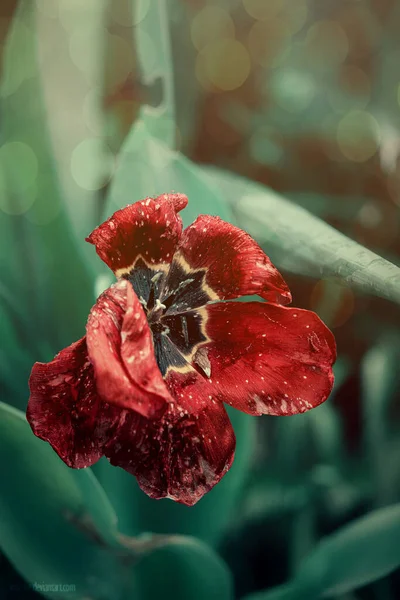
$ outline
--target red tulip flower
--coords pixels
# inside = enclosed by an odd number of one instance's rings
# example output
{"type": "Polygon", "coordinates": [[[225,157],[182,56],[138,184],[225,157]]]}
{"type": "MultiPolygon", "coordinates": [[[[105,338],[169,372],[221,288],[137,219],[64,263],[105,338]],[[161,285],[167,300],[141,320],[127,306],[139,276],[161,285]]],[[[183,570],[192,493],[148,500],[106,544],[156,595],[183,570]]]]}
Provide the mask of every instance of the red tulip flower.
{"type": "Polygon", "coordinates": [[[192,506],[223,477],[232,464],[235,447],[235,435],[223,403],[252,415],[294,415],[315,407],[328,397],[333,383],[332,366],[336,355],[334,336],[313,312],[281,306],[291,302],[291,294],[283,278],[259,246],[248,234],[217,217],[202,215],[183,232],[179,212],[188,204],[184,194],[165,194],[155,199],[148,198],[120,210],[91,233],[87,240],[94,245],[99,256],[115,273],[117,282],[101,295],[89,314],[85,336],[60,352],[49,364],[36,363],[32,369],[27,417],[35,435],[47,441],[69,467],[80,468],[90,466],[103,456],[135,476],[141,488],[152,498],[168,498],[192,506]],[[237,297],[258,294],[261,301],[237,302],[237,297]]]}

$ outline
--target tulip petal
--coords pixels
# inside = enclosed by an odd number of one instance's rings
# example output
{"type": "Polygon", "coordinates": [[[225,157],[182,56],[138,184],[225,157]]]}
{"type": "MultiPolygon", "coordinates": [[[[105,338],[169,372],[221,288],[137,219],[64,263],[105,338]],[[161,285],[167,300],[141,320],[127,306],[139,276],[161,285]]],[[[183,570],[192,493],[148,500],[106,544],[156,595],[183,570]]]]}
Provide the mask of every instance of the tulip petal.
{"type": "Polygon", "coordinates": [[[117,406],[138,412],[145,417],[160,416],[172,399],[156,362],[151,333],[144,310],[129,281],[121,280],[106,290],[98,299],[89,316],[87,324],[87,342],[89,356],[94,368],[97,391],[103,400],[117,406]]]}
{"type": "Polygon", "coordinates": [[[233,460],[235,444],[234,432],[223,404],[209,398],[207,382],[202,382],[200,377],[188,384],[184,377],[174,374],[173,379],[169,378],[169,383],[177,400],[175,404],[171,404],[161,420],[146,419],[136,414],[127,412],[124,420],[106,450],[106,455],[112,464],[123,468],[137,477],[139,485],[146,494],[153,498],[169,498],[189,506],[194,504],[217,483],[229,469],[233,460]]]}
{"type": "Polygon", "coordinates": [[[93,368],[88,358],[85,337],[64,349],[50,363],[35,363],[29,381],[31,393],[27,410],[27,418],[35,435],[48,442],[67,465],[76,468],[82,468],[94,464],[103,454],[104,447],[111,437],[120,417],[120,409],[101,402],[97,394],[94,381],[93,368]]]}
{"type": "Polygon", "coordinates": [[[177,288],[177,283],[184,278],[191,283],[179,290],[179,304],[193,308],[204,305],[210,300],[220,300],[237,298],[241,296],[257,294],[273,303],[286,304],[291,303],[291,294],[283,278],[257,243],[244,231],[216,217],[201,214],[194,223],[184,230],[172,263],[164,288],[171,295],[177,288]]]}
{"type": "Polygon", "coordinates": [[[164,194],[154,199],[150,198],[127,206],[116,212],[89,235],[85,240],[95,245],[97,253],[104,262],[113,270],[117,277],[128,275],[132,270],[139,257],[149,266],[164,264],[168,265],[171,261],[182,232],[182,220],[178,214],[187,204],[187,197],[183,194],[174,194],[164,194]]]}
{"type": "Polygon", "coordinates": [[[278,306],[260,302],[228,302],[208,306],[202,309],[208,316],[206,325],[208,336],[213,340],[202,349],[207,355],[210,365],[210,380],[219,398],[241,411],[251,414],[288,415],[304,412],[320,404],[328,397],[333,385],[332,365],[336,357],[336,348],[333,335],[314,312],[305,310],[278,306]]]}

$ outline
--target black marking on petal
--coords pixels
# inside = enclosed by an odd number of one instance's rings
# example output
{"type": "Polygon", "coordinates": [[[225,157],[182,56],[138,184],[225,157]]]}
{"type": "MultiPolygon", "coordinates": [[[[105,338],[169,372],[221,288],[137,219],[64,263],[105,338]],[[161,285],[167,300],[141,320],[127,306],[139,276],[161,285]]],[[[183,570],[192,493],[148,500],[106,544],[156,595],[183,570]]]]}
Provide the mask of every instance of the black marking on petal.
{"type": "Polygon", "coordinates": [[[168,330],[161,331],[154,326],[152,326],[154,347],[156,360],[163,377],[166,375],[169,368],[180,370],[189,367],[188,363],[176,346],[169,338],[167,334],[168,330]]]}
{"type": "Polygon", "coordinates": [[[207,337],[204,335],[202,326],[203,324],[203,318],[196,310],[178,315],[168,315],[162,318],[162,322],[169,330],[168,336],[173,343],[183,355],[190,356],[198,345],[207,341],[207,337]]]}
{"type": "Polygon", "coordinates": [[[131,282],[131,283],[137,296],[143,299],[147,309],[151,310],[154,306],[156,300],[159,296],[166,274],[164,271],[150,268],[140,257],[136,262],[134,267],[129,274],[123,276],[131,282]]]}
{"type": "Polygon", "coordinates": [[[210,365],[206,351],[202,351],[202,346],[209,341],[205,331],[206,312],[192,309],[204,306],[211,301],[215,301],[217,296],[206,282],[206,269],[192,270],[182,257],[175,257],[168,272],[162,265],[149,266],[143,258],[139,257],[131,271],[123,277],[129,280],[145,311],[152,334],[156,360],[163,377],[167,376],[169,368],[182,372],[202,370],[206,377],[210,377],[210,365]]]}
{"type": "Polygon", "coordinates": [[[186,269],[178,260],[174,260],[171,265],[169,272],[162,289],[160,299],[166,307],[166,314],[170,315],[182,313],[195,308],[206,305],[209,301],[214,299],[208,286],[205,281],[206,269],[202,269],[190,272],[190,268],[186,269]]]}

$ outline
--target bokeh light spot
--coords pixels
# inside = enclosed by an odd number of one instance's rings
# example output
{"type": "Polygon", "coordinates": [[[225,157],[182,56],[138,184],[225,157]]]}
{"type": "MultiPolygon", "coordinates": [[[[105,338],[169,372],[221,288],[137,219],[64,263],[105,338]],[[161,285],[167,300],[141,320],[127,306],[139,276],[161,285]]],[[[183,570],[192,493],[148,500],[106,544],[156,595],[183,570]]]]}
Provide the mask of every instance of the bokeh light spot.
{"type": "Polygon", "coordinates": [[[280,55],[287,47],[291,39],[291,31],[286,22],[281,19],[277,18],[266,22],[257,21],[252,27],[249,33],[248,43],[250,53],[254,61],[266,68],[270,68],[276,66],[280,55]]]}
{"type": "Polygon", "coordinates": [[[340,64],[344,61],[348,53],[349,47],[349,42],[345,31],[338,22],[331,20],[323,20],[315,22],[308,30],[304,42],[309,58],[313,65],[317,66],[326,71],[327,69],[340,64]]]}
{"type": "Polygon", "coordinates": [[[251,63],[249,53],[242,43],[235,40],[226,39],[215,42],[209,44],[198,54],[196,68],[196,74],[201,84],[205,87],[214,87],[222,91],[229,91],[239,88],[246,80],[250,72],[251,63]]]}
{"type": "Polygon", "coordinates": [[[57,0],[36,0],[36,6],[39,11],[44,15],[49,18],[58,18],[59,9],[57,0]]]}
{"type": "Polygon", "coordinates": [[[249,142],[250,156],[258,163],[270,166],[275,166],[279,162],[283,155],[283,150],[280,144],[274,140],[272,130],[264,129],[258,129],[251,137],[249,142]]]}
{"type": "Polygon", "coordinates": [[[243,0],[243,5],[246,11],[249,15],[255,19],[260,20],[267,20],[271,18],[277,14],[281,10],[285,3],[285,0],[243,0]]]}
{"type": "Polygon", "coordinates": [[[195,16],[191,22],[191,36],[192,42],[196,49],[200,51],[212,42],[227,38],[234,38],[235,34],[235,28],[234,23],[227,10],[217,6],[206,6],[195,16]]]}
{"type": "Polygon", "coordinates": [[[295,113],[305,110],[313,100],[316,93],[316,86],[314,80],[307,73],[303,73],[296,70],[287,68],[288,69],[280,69],[271,76],[270,88],[276,103],[286,111],[295,113]]]}
{"type": "Polygon", "coordinates": [[[35,200],[37,191],[36,184],[38,172],[38,162],[35,154],[31,147],[24,143],[16,141],[12,141],[7,143],[0,147],[0,209],[9,214],[22,214],[28,210],[35,200]]]}
{"type": "Polygon", "coordinates": [[[296,2],[291,4],[287,7],[287,11],[285,13],[284,18],[292,34],[293,35],[301,30],[307,21],[308,11],[307,0],[296,0],[296,2]]]}
{"type": "MultiPolygon", "coordinates": [[[[36,58],[29,48],[35,47],[34,32],[29,29],[18,17],[16,17],[10,30],[4,49],[4,54],[2,58],[2,76],[0,88],[0,97],[6,97],[12,95],[17,91],[23,82],[35,76],[37,68],[36,58]]],[[[5,29],[7,26],[4,19],[0,26],[5,29]]]]}
{"type": "Polygon", "coordinates": [[[71,58],[76,67],[80,70],[88,83],[97,85],[101,83],[103,75],[99,68],[98,59],[95,53],[90,51],[91,45],[95,45],[100,37],[104,37],[108,34],[104,28],[101,32],[98,28],[94,27],[80,28],[76,29],[70,36],[69,41],[69,50],[71,58]]]}
{"type": "Polygon", "coordinates": [[[133,67],[134,61],[132,46],[124,39],[118,35],[108,34],[106,38],[106,47],[109,55],[108,60],[110,65],[112,65],[112,69],[108,69],[107,74],[107,85],[109,90],[114,90],[126,80],[133,67]]]}
{"type": "Polygon", "coordinates": [[[374,229],[382,223],[383,217],[382,213],[379,206],[376,202],[371,201],[367,201],[361,208],[358,213],[357,216],[358,221],[365,227],[370,229],[374,229]]]}
{"type": "Polygon", "coordinates": [[[100,138],[89,138],[82,141],[73,151],[71,157],[71,173],[73,178],[80,187],[86,190],[93,191],[100,189],[108,182],[113,173],[115,166],[115,159],[113,154],[100,138]]]}
{"type": "Polygon", "coordinates": [[[374,117],[366,111],[358,110],[351,111],[340,120],[337,129],[337,143],[342,153],[346,158],[355,162],[364,162],[373,156],[376,152],[379,146],[380,136],[380,128],[378,123],[374,117]]]}
{"type": "Polygon", "coordinates": [[[315,311],[329,327],[334,329],[343,325],[347,322],[354,312],[355,304],[354,294],[342,281],[334,277],[330,277],[321,280],[316,284],[312,291],[310,301],[311,309],[315,311]]]}
{"type": "Polygon", "coordinates": [[[363,70],[356,66],[348,65],[341,68],[338,79],[338,84],[329,91],[329,101],[333,109],[339,113],[346,113],[350,110],[355,109],[365,109],[369,103],[371,90],[370,79],[363,70]]]}
{"type": "Polygon", "coordinates": [[[87,31],[89,22],[92,26],[96,20],[99,27],[102,17],[102,11],[99,10],[99,0],[85,0],[85,3],[80,0],[57,0],[59,7],[59,18],[61,23],[66,30],[72,33],[78,29],[83,29],[87,31]]]}
{"type": "Polygon", "coordinates": [[[57,217],[61,210],[62,196],[56,193],[55,186],[55,181],[52,174],[46,175],[45,173],[41,173],[38,188],[37,198],[35,202],[25,214],[25,218],[36,225],[44,226],[50,223],[57,217]]]}
{"type": "Polygon", "coordinates": [[[137,0],[133,3],[129,1],[119,0],[110,3],[109,9],[113,20],[119,25],[129,27],[139,24],[146,16],[150,7],[150,0],[137,0]]]}

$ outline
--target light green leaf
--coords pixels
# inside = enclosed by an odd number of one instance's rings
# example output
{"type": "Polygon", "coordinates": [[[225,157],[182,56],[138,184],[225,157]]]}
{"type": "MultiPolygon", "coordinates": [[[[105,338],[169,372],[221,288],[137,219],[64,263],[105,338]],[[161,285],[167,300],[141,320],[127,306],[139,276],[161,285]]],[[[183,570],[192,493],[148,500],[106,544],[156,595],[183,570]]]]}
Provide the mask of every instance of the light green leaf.
{"type": "MultiPolygon", "coordinates": [[[[2,305],[9,316],[0,326],[12,327],[16,345],[30,353],[32,362],[36,359],[48,360],[59,349],[82,335],[87,314],[93,300],[93,274],[88,271],[76,246],[64,208],[49,140],[37,66],[34,18],[34,4],[20,3],[6,44],[4,76],[0,89],[0,231],[1,257],[0,268],[5,295],[11,297],[13,302],[2,305]],[[21,326],[16,330],[15,321],[21,326]]],[[[26,382],[29,372],[26,368],[18,371],[18,378],[26,382]]],[[[11,401],[22,407],[23,399],[12,396],[11,401]]],[[[14,378],[17,372],[13,366],[14,378]]]]}
{"type": "Polygon", "coordinates": [[[321,541],[314,550],[303,563],[295,580],[295,586],[300,590],[308,591],[311,597],[325,598],[339,595],[368,584],[387,575],[400,566],[400,548],[398,542],[400,538],[400,504],[395,504],[390,506],[374,511],[344,527],[330,536],[321,541]]]}
{"type": "Polygon", "coordinates": [[[241,226],[257,239],[265,248],[277,266],[284,269],[320,278],[334,276],[346,282],[356,290],[375,295],[400,303],[400,268],[360,245],[312,215],[302,208],[293,204],[272,190],[233,174],[213,168],[203,169],[208,180],[218,187],[222,195],[232,206],[241,226]]]}
{"type": "Polygon", "coordinates": [[[160,141],[165,143],[167,147],[175,147],[175,108],[174,89],[173,66],[171,54],[169,25],[166,0],[160,0],[156,3],[149,0],[133,0],[133,8],[134,22],[138,22],[137,26],[134,31],[137,52],[143,83],[152,85],[159,77],[162,83],[163,99],[161,105],[156,108],[145,104],[142,108],[141,113],[151,135],[160,141]],[[145,13],[144,19],[140,17],[145,13]]]}

